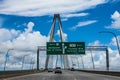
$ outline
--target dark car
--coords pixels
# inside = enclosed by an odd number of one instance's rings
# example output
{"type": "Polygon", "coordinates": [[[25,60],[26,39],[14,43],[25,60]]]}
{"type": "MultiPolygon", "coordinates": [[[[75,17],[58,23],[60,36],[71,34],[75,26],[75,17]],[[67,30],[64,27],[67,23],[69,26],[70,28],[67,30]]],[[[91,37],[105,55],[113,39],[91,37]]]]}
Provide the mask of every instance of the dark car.
{"type": "Polygon", "coordinates": [[[56,67],[54,73],[62,73],[61,67],[56,67]]]}
{"type": "Polygon", "coordinates": [[[71,71],[74,71],[74,68],[71,68],[71,71]]]}

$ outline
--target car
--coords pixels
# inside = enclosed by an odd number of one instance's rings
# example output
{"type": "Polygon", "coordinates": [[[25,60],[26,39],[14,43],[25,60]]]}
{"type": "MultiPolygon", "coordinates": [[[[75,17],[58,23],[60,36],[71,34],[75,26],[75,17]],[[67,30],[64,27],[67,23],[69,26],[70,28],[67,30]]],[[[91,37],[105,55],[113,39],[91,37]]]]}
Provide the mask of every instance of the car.
{"type": "Polygon", "coordinates": [[[58,73],[62,73],[61,67],[56,67],[54,72],[55,74],[58,73]]]}
{"type": "Polygon", "coordinates": [[[48,68],[48,72],[53,72],[53,68],[48,68]]]}
{"type": "Polygon", "coordinates": [[[74,71],[74,68],[71,68],[71,71],[74,71]]]}

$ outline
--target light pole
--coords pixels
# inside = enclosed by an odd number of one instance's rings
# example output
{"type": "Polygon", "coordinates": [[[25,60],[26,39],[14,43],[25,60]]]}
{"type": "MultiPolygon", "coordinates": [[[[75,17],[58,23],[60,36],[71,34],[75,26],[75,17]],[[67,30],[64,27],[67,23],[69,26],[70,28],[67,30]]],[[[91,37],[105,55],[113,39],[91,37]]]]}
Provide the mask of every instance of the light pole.
{"type": "Polygon", "coordinates": [[[80,69],[78,57],[75,55],[74,58],[76,59],[78,66],[77,64],[79,70],[79,67],[80,69]]]}
{"type": "Polygon", "coordinates": [[[112,32],[108,31],[101,31],[98,33],[109,33],[113,35],[115,37],[117,45],[119,56],[120,54],[120,49],[118,40],[116,34],[112,32]]]}
{"type": "Polygon", "coordinates": [[[12,49],[8,49],[6,54],[5,57],[4,69],[5,72],[7,61],[7,57],[10,50],[14,50],[12,49]]]}
{"type": "Polygon", "coordinates": [[[77,56],[77,58],[78,68],[79,70],[80,66],[79,61],[77,56]]]}
{"type": "Polygon", "coordinates": [[[75,65],[78,64],[78,65],[77,65],[79,69],[79,64],[78,57],[75,55],[74,57],[73,55],[71,60],[73,69],[75,65]],[[76,60],[76,64],[74,63],[73,64],[73,60],[72,60],[73,58],[75,63],[75,58],[76,60]]]}
{"type": "Polygon", "coordinates": [[[23,70],[24,64],[25,57],[28,55],[24,55],[23,57],[22,64],[21,70],[23,70]]]}
{"type": "Polygon", "coordinates": [[[32,69],[33,70],[35,62],[32,62],[31,70],[32,69]]]}
{"type": "Polygon", "coordinates": [[[58,62],[58,54],[57,57],[55,67],[56,69],[58,62]]]}
{"type": "Polygon", "coordinates": [[[72,67],[73,69],[73,61],[71,56],[72,67]]]}
{"type": "Polygon", "coordinates": [[[83,70],[84,68],[84,64],[82,56],[80,55],[82,64],[83,66],[83,70]]]}
{"type": "Polygon", "coordinates": [[[32,71],[34,64],[34,58],[32,58],[30,62],[30,68],[32,71]]]}
{"type": "Polygon", "coordinates": [[[93,57],[92,50],[90,50],[92,62],[93,64],[93,69],[95,69],[95,66],[93,57]]]}

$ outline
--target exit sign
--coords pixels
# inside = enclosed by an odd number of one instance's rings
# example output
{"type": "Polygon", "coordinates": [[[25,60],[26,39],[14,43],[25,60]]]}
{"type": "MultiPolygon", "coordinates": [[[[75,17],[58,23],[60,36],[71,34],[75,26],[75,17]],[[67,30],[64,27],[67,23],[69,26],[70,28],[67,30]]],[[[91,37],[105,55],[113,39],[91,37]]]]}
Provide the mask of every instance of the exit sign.
{"type": "Polygon", "coordinates": [[[81,54],[85,54],[85,43],[83,42],[47,42],[47,52],[46,50],[48,56],[49,55],[68,55],[81,54]]]}
{"type": "Polygon", "coordinates": [[[65,54],[85,54],[85,43],[83,42],[65,42],[64,44],[64,48],[62,49],[65,49],[65,54]]]}

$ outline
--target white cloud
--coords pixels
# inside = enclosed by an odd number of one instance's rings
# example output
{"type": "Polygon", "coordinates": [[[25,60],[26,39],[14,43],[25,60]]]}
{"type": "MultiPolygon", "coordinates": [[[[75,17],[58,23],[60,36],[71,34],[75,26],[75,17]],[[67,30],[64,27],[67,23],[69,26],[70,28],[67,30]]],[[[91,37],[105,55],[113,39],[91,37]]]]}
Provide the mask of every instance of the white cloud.
{"type": "MultiPolygon", "coordinates": [[[[1,30],[0,32],[4,32],[4,34],[6,34],[17,35],[17,38],[12,39],[12,41],[10,41],[11,37],[8,39],[4,39],[7,41],[2,41],[1,39],[0,44],[0,51],[3,51],[1,55],[0,53],[0,57],[1,57],[3,58],[0,58],[0,66],[1,64],[3,68],[3,63],[5,59],[3,56],[5,56],[5,54],[9,48],[13,48],[16,50],[11,51],[10,54],[11,56],[8,62],[8,63],[7,67],[10,68],[15,68],[13,69],[17,68],[21,69],[21,62],[22,60],[17,58],[20,57],[18,58],[25,56],[23,55],[29,54],[29,58],[27,55],[26,60],[27,67],[29,64],[30,66],[30,59],[33,58],[34,55],[36,60],[36,54],[37,46],[45,46],[47,41],[50,39],[48,37],[43,35],[38,31],[34,31],[32,30],[35,24],[33,22],[29,22],[27,28],[26,30],[25,28],[25,32],[21,33],[20,32],[18,36],[18,33],[20,31],[12,30],[4,29],[0,29],[1,30]],[[25,34],[27,31],[27,35],[25,34]]],[[[110,67],[115,69],[116,68],[117,70],[117,66],[119,68],[120,66],[118,65],[120,61],[119,55],[117,50],[113,50],[110,48],[109,47],[110,63],[110,67]]],[[[99,60],[95,60],[95,67],[96,66],[98,66],[98,68],[104,68],[105,66],[105,52],[97,52],[93,51],[93,55],[94,59],[95,59],[97,55],[98,59],[99,60]]],[[[83,57],[85,65],[87,68],[91,68],[92,64],[91,61],[91,57],[90,52],[86,52],[88,53],[84,56],[83,57]]],[[[99,42],[101,41],[96,40],[95,42],[91,43],[89,43],[89,47],[90,45],[93,46],[99,46],[103,45],[99,42]]],[[[64,39],[67,39],[67,34],[63,33],[64,35],[64,39]]],[[[57,32],[57,35],[59,35],[59,29],[57,32]]],[[[5,36],[0,36],[0,39],[4,37],[5,36]]],[[[45,61],[44,59],[44,62],[41,62],[42,65],[45,61]]],[[[113,40],[114,42],[116,41],[114,40],[113,40]]],[[[6,36],[5,38],[7,38],[6,36]]],[[[80,57],[79,58],[80,60],[80,57]]]]}
{"type": "MultiPolygon", "coordinates": [[[[119,67],[120,63],[119,64],[120,61],[120,57],[119,59],[120,55],[118,54],[118,50],[116,49],[117,50],[112,50],[108,45],[109,57],[110,70],[119,70],[120,65],[119,67]]],[[[106,57],[105,51],[100,51],[94,52],[94,49],[93,51],[93,55],[95,63],[96,66],[100,66],[97,68],[101,68],[99,67],[104,68],[106,65],[106,59],[105,61],[106,57]],[[97,59],[99,60],[95,60],[95,58],[97,59]],[[96,58],[96,56],[97,56],[97,57],[96,58]]],[[[101,41],[96,40],[95,42],[91,43],[89,43],[89,46],[100,46],[104,45],[99,42],[101,41]]],[[[113,39],[112,38],[112,40],[113,40],[113,39]]],[[[87,53],[87,55],[88,55],[88,54],[87,53]]]]}
{"type": "MultiPolygon", "coordinates": [[[[89,13],[65,13],[67,14],[62,14],[61,17],[61,21],[67,21],[69,19],[67,18],[77,17],[81,17],[89,15],[89,13]]],[[[51,22],[51,21],[50,20],[50,22],[51,22]]]]}
{"type": "Polygon", "coordinates": [[[120,65],[119,61],[120,63],[120,55],[118,54],[118,50],[112,50],[110,47],[109,49],[109,59],[110,65],[110,69],[113,70],[119,71],[120,69],[119,70],[120,66],[118,65],[120,65]]]}
{"type": "Polygon", "coordinates": [[[61,21],[67,21],[69,19],[67,18],[62,18],[61,21]]]}
{"type": "Polygon", "coordinates": [[[59,14],[67,13],[71,13],[81,11],[88,9],[93,8],[98,5],[101,4],[105,3],[109,0],[75,0],[77,1],[71,0],[58,0],[54,1],[44,0],[45,1],[41,0],[23,0],[25,1],[17,0],[4,0],[0,5],[0,14],[10,14],[14,15],[27,16],[35,16],[50,15],[56,13],[61,13],[59,14]]]}
{"type": "Polygon", "coordinates": [[[112,24],[111,25],[106,27],[107,28],[116,29],[120,29],[120,13],[117,11],[116,10],[113,14],[112,16],[111,14],[111,19],[113,19],[112,24]]]}
{"type": "Polygon", "coordinates": [[[80,27],[86,26],[97,22],[96,20],[92,20],[90,21],[80,22],[75,26],[69,29],[74,30],[75,30],[80,27]]]}
{"type": "MultiPolygon", "coordinates": [[[[24,32],[19,36],[11,42],[11,41],[4,42],[1,46],[7,48],[6,50],[7,52],[8,46],[6,45],[10,45],[10,46],[15,48],[16,49],[9,52],[10,56],[9,61],[7,63],[7,68],[16,69],[21,69],[22,62],[23,56],[27,54],[29,56],[26,56],[25,61],[25,63],[24,68],[28,69],[30,64],[31,59],[34,57],[34,61],[36,62],[36,50],[38,45],[45,45],[46,41],[48,41],[48,37],[41,35],[40,32],[37,31],[37,32],[28,33],[28,35],[24,35],[24,32]]],[[[92,50],[93,58],[94,58],[95,68],[104,70],[106,66],[106,56],[105,51],[96,51],[92,50]]],[[[111,70],[115,69],[118,70],[120,66],[119,65],[120,60],[119,55],[117,50],[113,50],[110,48],[108,48],[109,52],[110,68],[111,70]]],[[[82,55],[84,63],[85,68],[88,69],[92,69],[93,65],[92,64],[91,55],[91,51],[86,51],[86,55],[82,55]]],[[[39,59],[43,62],[40,62],[40,64],[43,68],[44,67],[45,61],[45,56],[46,58],[45,52],[40,52],[40,56],[41,58],[39,59]]],[[[89,46],[102,46],[102,44],[100,43],[101,42],[97,40],[91,43],[89,43],[89,46]]],[[[75,59],[73,60],[76,65],[76,68],[78,64],[77,63],[77,57],[80,62],[81,60],[81,57],[77,55],[75,59]]],[[[3,57],[0,60],[0,64],[3,64],[5,58],[3,57]]],[[[0,54],[0,56],[6,56],[4,54],[0,54]]],[[[81,61],[80,64],[78,65],[82,65],[81,61]]],[[[4,65],[0,66],[3,67],[3,66],[4,65]]],[[[58,33],[59,35],[59,32],[58,33]]]]}
{"type": "Polygon", "coordinates": [[[65,21],[69,20],[68,19],[68,18],[77,17],[81,17],[89,15],[88,13],[66,13],[68,14],[63,14],[61,15],[62,19],[60,20],[65,21]]]}
{"type": "MultiPolygon", "coordinates": [[[[113,40],[110,42],[110,45],[115,46],[117,46],[117,43],[115,37],[111,39],[113,40]]],[[[120,36],[117,36],[117,39],[120,46],[120,36]]]]}
{"type": "MultiPolygon", "coordinates": [[[[2,56],[4,57],[0,59],[0,65],[1,65],[3,66],[0,66],[0,69],[3,69],[4,66],[5,56],[8,50],[9,49],[13,48],[15,50],[10,50],[9,53],[10,57],[8,62],[7,63],[7,68],[10,69],[10,68],[13,69],[21,69],[22,61],[24,55],[28,55],[25,60],[26,62],[25,61],[26,65],[26,68],[29,64],[30,66],[30,61],[34,56],[35,65],[36,63],[36,59],[37,47],[40,46],[46,46],[46,42],[50,41],[49,40],[49,36],[42,35],[39,31],[33,31],[34,25],[35,25],[34,22],[28,22],[27,27],[28,28],[25,28],[23,32],[18,31],[13,29],[11,30],[6,29],[2,28],[0,30],[0,35],[1,33],[0,37],[1,41],[0,39],[0,56],[2,56]],[[5,34],[7,35],[4,35],[5,34]]],[[[42,67],[45,63],[45,61],[46,55],[44,51],[44,53],[42,52],[41,60],[42,62],[41,61],[42,67]]],[[[66,42],[67,38],[67,34],[63,33],[63,38],[66,42]]],[[[61,34],[59,32],[59,29],[56,34],[57,35],[61,34]]]]}
{"type": "Polygon", "coordinates": [[[102,46],[102,45],[99,40],[94,41],[93,43],[89,43],[88,46],[102,46]]]}
{"type": "Polygon", "coordinates": [[[15,29],[9,30],[4,28],[0,28],[0,41],[4,41],[11,40],[15,37],[17,37],[20,33],[20,31],[18,30],[13,30],[15,29]]]}
{"type": "Polygon", "coordinates": [[[32,30],[34,26],[34,23],[33,22],[29,22],[27,26],[29,28],[25,29],[25,34],[30,33],[32,30]]]}
{"type": "Polygon", "coordinates": [[[19,50],[23,50],[21,49],[26,50],[26,49],[30,50],[32,49],[32,50],[36,49],[37,46],[42,45],[40,46],[45,46],[47,41],[48,41],[48,37],[43,35],[38,31],[33,31],[34,23],[33,22],[29,22],[27,26],[27,29],[25,29],[25,32],[21,33],[18,37],[13,40],[13,42],[12,42],[14,47],[17,48],[22,48],[19,50]],[[26,46],[24,45],[27,44],[26,46]]]}
{"type": "Polygon", "coordinates": [[[23,49],[24,50],[28,49],[27,50],[31,49],[29,50],[33,49],[37,49],[35,48],[40,45],[43,46],[45,46],[47,41],[48,41],[48,37],[41,35],[40,32],[36,31],[37,32],[30,33],[26,35],[25,34],[21,34],[18,38],[16,38],[13,42],[14,47],[19,48],[21,48],[21,51],[23,49]],[[26,44],[26,45],[25,46],[25,44],[26,44]]]}
{"type": "Polygon", "coordinates": [[[116,10],[112,16],[111,14],[111,18],[115,20],[119,18],[120,17],[120,13],[117,11],[116,10]]]}
{"type": "MultiPolygon", "coordinates": [[[[17,67],[18,68],[22,68],[20,67],[22,62],[20,61],[23,61],[19,59],[18,61],[18,57],[23,57],[25,55],[29,55],[29,59],[26,59],[26,62],[29,66],[30,62],[30,60],[34,55],[36,60],[36,51],[38,46],[45,46],[47,41],[49,40],[49,37],[46,36],[41,34],[39,31],[33,31],[34,24],[33,22],[29,22],[27,26],[27,27],[24,32],[21,32],[13,29],[11,30],[6,29],[2,28],[0,30],[0,40],[1,38],[0,43],[0,56],[4,56],[3,58],[0,58],[3,60],[0,60],[0,65],[3,65],[5,58],[5,53],[6,54],[8,49],[13,48],[15,49],[11,51],[10,50],[9,55],[12,57],[10,57],[8,62],[7,65],[8,65],[7,67],[15,68],[16,65],[17,67]],[[17,60],[19,64],[16,64],[16,62],[17,60]]],[[[2,67],[4,66],[0,66],[0,68],[2,67]]]]}
{"type": "Polygon", "coordinates": [[[64,14],[60,16],[68,18],[73,17],[75,17],[86,16],[90,14],[86,13],[70,13],[72,14],[68,13],[70,14],[64,14]]]}
{"type": "MultiPolygon", "coordinates": [[[[62,35],[63,41],[67,41],[67,34],[62,32],[62,35]]],[[[57,30],[56,36],[57,34],[60,38],[60,30],[57,30]]]]}

